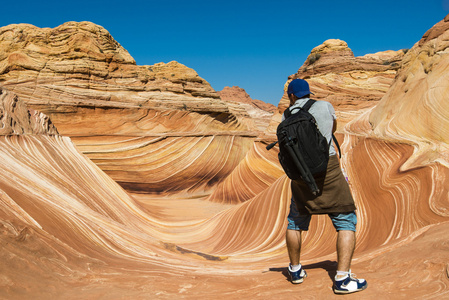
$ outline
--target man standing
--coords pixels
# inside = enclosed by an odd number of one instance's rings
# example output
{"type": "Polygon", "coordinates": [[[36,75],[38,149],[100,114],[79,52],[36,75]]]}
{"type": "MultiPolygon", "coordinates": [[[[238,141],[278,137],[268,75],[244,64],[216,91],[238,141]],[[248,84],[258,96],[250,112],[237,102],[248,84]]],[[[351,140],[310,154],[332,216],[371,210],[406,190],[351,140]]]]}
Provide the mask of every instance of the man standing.
{"type": "MultiPolygon", "coordinates": [[[[367,282],[363,279],[357,279],[351,272],[350,268],[356,241],[355,235],[357,219],[355,212],[356,208],[348,185],[342,173],[332,140],[332,135],[336,128],[336,117],[334,108],[328,101],[317,101],[308,109],[317,122],[319,131],[330,142],[329,153],[329,160],[327,171],[322,175],[314,176],[317,183],[323,190],[317,195],[313,195],[305,183],[300,180],[291,180],[292,198],[286,235],[286,241],[290,262],[288,269],[292,284],[302,283],[307,274],[300,264],[300,257],[302,237],[302,230],[307,232],[312,214],[328,214],[337,232],[337,271],[333,288],[334,292],[338,294],[344,294],[356,292],[363,290],[367,287],[367,282]]],[[[293,114],[308,101],[311,93],[307,82],[302,79],[295,79],[289,84],[287,92],[290,102],[289,111],[293,114]]]]}

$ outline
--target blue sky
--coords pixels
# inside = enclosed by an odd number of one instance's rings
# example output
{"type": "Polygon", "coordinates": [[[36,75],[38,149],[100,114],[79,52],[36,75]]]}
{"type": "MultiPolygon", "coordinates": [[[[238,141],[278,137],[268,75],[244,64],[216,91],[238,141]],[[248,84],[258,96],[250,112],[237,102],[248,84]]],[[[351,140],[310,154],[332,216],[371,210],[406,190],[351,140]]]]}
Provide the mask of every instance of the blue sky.
{"type": "Polygon", "coordinates": [[[89,21],[102,26],[133,56],[138,65],[148,65],[175,60],[193,69],[218,91],[227,86],[241,86],[253,98],[277,105],[283,93],[283,86],[288,76],[297,72],[313,48],[332,38],[345,40],[356,56],[388,50],[396,50],[412,47],[428,29],[441,20],[449,13],[449,0],[398,0],[364,1],[356,0],[302,1],[298,0],[220,1],[189,0],[107,1],[84,0],[70,1],[34,1],[23,0],[19,1],[5,1],[1,6],[0,26],[21,23],[28,23],[40,27],[55,27],[67,21],[89,21]]]}

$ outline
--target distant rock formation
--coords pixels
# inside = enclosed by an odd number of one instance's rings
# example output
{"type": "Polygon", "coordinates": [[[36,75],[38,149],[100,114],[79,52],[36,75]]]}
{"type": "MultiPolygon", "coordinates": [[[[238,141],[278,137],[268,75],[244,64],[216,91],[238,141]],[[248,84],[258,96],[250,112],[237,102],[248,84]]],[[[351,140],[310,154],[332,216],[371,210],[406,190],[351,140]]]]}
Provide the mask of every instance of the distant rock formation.
{"type": "Polygon", "coordinates": [[[403,168],[413,168],[437,162],[449,167],[449,103],[448,99],[449,91],[449,15],[424,34],[420,41],[405,55],[398,73],[392,86],[376,107],[368,114],[361,118],[359,122],[355,122],[350,128],[355,132],[363,131],[378,138],[396,142],[411,144],[416,147],[415,153],[403,168]]]}
{"type": "MultiPolygon", "coordinates": [[[[147,110],[147,114],[151,115],[150,110],[192,112],[205,116],[210,116],[209,120],[205,120],[209,131],[216,117],[221,114],[221,119],[232,120],[227,124],[216,122],[217,130],[248,130],[245,119],[238,120],[230,111],[226,103],[222,101],[212,87],[193,70],[177,62],[161,63],[150,66],[137,66],[134,60],[124,48],[102,27],[89,22],[69,22],[54,28],[38,28],[28,24],[11,25],[0,28],[0,84],[19,95],[21,99],[31,107],[49,115],[62,134],[72,134],[75,127],[80,135],[91,133],[96,129],[98,134],[109,130],[107,123],[111,121],[111,117],[106,110],[117,116],[114,111],[121,110],[121,122],[136,122],[142,119],[133,119],[134,113],[127,119],[124,109],[147,110]],[[82,116],[94,116],[98,123],[96,128],[89,124],[82,124],[82,116]],[[77,116],[75,125],[70,123],[75,113],[77,116]],[[94,110],[103,110],[100,114],[94,110]]],[[[145,119],[146,125],[150,122],[155,123],[152,127],[160,132],[189,130],[192,126],[203,126],[196,123],[188,126],[183,122],[174,123],[167,127],[164,121],[152,116],[145,119]]]]}
{"type": "MultiPolygon", "coordinates": [[[[296,74],[291,75],[285,85],[285,90],[291,80],[298,78],[306,79],[309,83],[314,99],[330,101],[336,109],[340,130],[349,122],[363,112],[377,104],[392,84],[406,50],[388,51],[365,55],[360,57],[354,57],[353,52],[343,40],[331,39],[314,48],[296,74]]],[[[289,101],[285,93],[278,106],[279,111],[274,117],[274,122],[270,127],[272,131],[280,121],[281,113],[289,106],[289,101]]]]}
{"type": "Polygon", "coordinates": [[[22,135],[35,134],[54,135],[59,133],[56,128],[52,123],[48,116],[40,112],[33,110],[29,110],[23,101],[21,101],[17,95],[2,88],[0,88],[0,135],[22,135]]]}
{"type": "Polygon", "coordinates": [[[233,102],[241,104],[246,110],[249,116],[255,121],[257,129],[263,132],[267,127],[270,121],[271,117],[276,110],[275,106],[271,104],[263,102],[263,101],[251,98],[244,89],[236,86],[231,87],[226,87],[221,91],[217,92],[222,99],[228,102],[233,102]]]}
{"type": "Polygon", "coordinates": [[[275,113],[276,107],[273,105],[256,99],[252,99],[247,93],[244,89],[237,86],[229,87],[225,86],[222,91],[217,92],[222,99],[228,101],[232,101],[236,102],[249,104],[257,108],[271,113],[275,113]]]}
{"type": "MultiPolygon", "coordinates": [[[[11,299],[24,298],[51,299],[74,295],[82,299],[152,298],[210,299],[222,295],[227,299],[288,298],[293,295],[283,273],[289,260],[285,245],[286,218],[291,200],[290,182],[278,164],[276,148],[266,151],[269,140],[263,137],[243,104],[221,99],[215,91],[209,96],[192,93],[211,88],[191,70],[177,63],[153,65],[154,81],[138,84],[140,69],[112,39],[104,41],[102,29],[90,23],[72,23],[54,29],[35,30],[35,35],[61,42],[49,50],[45,44],[21,43],[29,31],[25,25],[0,28],[0,49],[14,50],[0,57],[4,72],[0,76],[0,83],[14,89],[19,97],[2,88],[1,101],[4,135],[0,135],[0,237],[2,269],[0,273],[0,298],[11,299]],[[38,134],[43,127],[55,132],[45,116],[27,111],[20,100],[22,94],[34,108],[40,107],[51,113],[64,135],[38,134]],[[66,44],[81,32],[88,41],[78,59],[64,59],[68,54],[66,44]],[[96,70],[54,72],[45,66],[36,72],[33,59],[66,66],[67,71],[85,63],[96,70]],[[107,63],[102,59],[105,52],[117,62],[113,77],[97,75],[107,63]],[[176,83],[165,78],[190,75],[176,83]],[[42,50],[52,54],[43,60],[42,50]],[[96,44],[109,46],[96,50],[96,44]],[[20,55],[25,50],[29,58],[20,55]]],[[[449,239],[447,105],[448,79],[445,71],[449,66],[447,17],[430,30],[404,57],[396,75],[395,52],[382,52],[358,58],[352,57],[343,42],[331,41],[318,49],[319,59],[304,65],[308,69],[291,77],[307,74],[316,97],[333,102],[341,119],[351,121],[338,132],[343,152],[341,164],[345,168],[357,207],[357,246],[351,268],[369,281],[370,287],[360,295],[368,299],[404,297],[445,299],[449,297],[448,243],[449,239]],[[309,73],[314,63],[321,73],[309,73]],[[333,63],[326,66],[326,55],[333,63]],[[391,65],[380,63],[391,58],[391,65]]],[[[324,299],[333,298],[331,272],[336,272],[335,229],[326,215],[312,217],[309,231],[303,233],[302,263],[310,275],[308,283],[301,287],[301,297],[324,299]]],[[[286,101],[284,96],[272,121],[277,123],[286,101]]]]}

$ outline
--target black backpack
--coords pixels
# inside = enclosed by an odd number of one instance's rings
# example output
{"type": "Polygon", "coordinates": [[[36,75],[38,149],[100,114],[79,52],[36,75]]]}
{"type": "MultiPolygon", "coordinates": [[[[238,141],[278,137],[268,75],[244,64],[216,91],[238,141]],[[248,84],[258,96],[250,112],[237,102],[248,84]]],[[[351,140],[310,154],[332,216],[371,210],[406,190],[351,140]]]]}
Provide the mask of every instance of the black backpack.
{"type": "MultiPolygon", "coordinates": [[[[303,180],[308,185],[313,195],[317,195],[321,192],[316,183],[313,175],[323,174],[327,168],[329,157],[329,148],[331,141],[328,142],[319,130],[315,119],[308,111],[312,105],[317,101],[310,98],[302,108],[293,108],[300,111],[292,114],[289,108],[284,111],[285,119],[278,125],[277,134],[278,141],[267,146],[267,150],[271,149],[279,141],[279,153],[278,157],[281,165],[289,178],[293,180],[303,180]]],[[[340,152],[338,143],[334,135],[332,135],[335,142],[340,152]]]]}

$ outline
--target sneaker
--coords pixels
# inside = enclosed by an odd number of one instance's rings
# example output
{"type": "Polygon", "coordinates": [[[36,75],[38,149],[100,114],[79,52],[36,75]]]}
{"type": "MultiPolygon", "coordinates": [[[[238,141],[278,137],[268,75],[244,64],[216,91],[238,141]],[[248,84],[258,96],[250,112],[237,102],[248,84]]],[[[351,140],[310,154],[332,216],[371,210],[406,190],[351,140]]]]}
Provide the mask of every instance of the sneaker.
{"type": "Polygon", "coordinates": [[[290,276],[291,282],[294,284],[298,284],[302,283],[305,277],[307,277],[307,274],[305,270],[301,267],[298,271],[294,272],[291,271],[289,267],[288,268],[288,272],[290,276]]]}
{"type": "Polygon", "coordinates": [[[356,292],[361,291],[367,288],[367,283],[365,279],[357,279],[355,275],[356,274],[349,274],[349,276],[342,280],[335,281],[333,289],[334,293],[339,294],[347,294],[356,292]]]}

